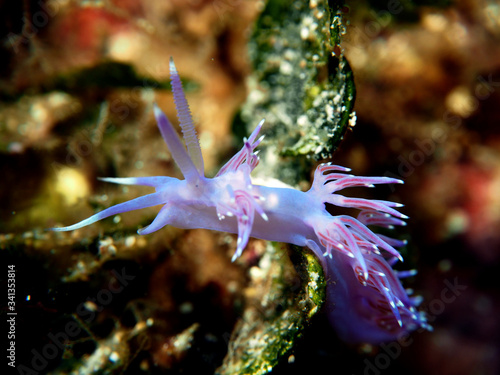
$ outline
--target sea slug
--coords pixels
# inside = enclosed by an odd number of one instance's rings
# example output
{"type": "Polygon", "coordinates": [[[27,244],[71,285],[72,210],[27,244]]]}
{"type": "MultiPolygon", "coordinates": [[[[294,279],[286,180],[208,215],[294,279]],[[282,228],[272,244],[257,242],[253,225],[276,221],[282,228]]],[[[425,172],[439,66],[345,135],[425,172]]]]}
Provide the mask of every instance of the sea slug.
{"type": "Polygon", "coordinates": [[[149,234],[167,225],[188,229],[201,228],[236,233],[238,237],[233,260],[241,255],[250,237],[305,246],[312,250],[320,261],[329,280],[327,291],[327,309],[332,323],[345,341],[378,343],[396,338],[418,328],[431,329],[423,313],[417,311],[418,297],[409,297],[398,279],[412,275],[415,271],[397,272],[392,269],[392,265],[403,258],[396,249],[405,242],[374,233],[369,227],[375,226],[389,228],[405,225],[406,216],[396,210],[401,204],[386,201],[344,197],[336,192],[348,187],[372,187],[376,184],[403,183],[397,179],[386,177],[360,177],[348,174],[350,169],[328,163],[317,166],[311,188],[306,193],[290,187],[270,187],[253,183],[250,175],[260,160],[254,151],[264,137],[257,138],[264,121],[260,122],[239,151],[227,162],[213,178],[205,177],[202,154],[178,73],[172,59],[170,65],[171,82],[178,117],[185,142],[185,147],[165,114],[154,104],[154,112],[159,129],[176,163],[184,176],[182,180],[166,176],[119,178],[102,178],[103,181],[120,184],[154,186],[155,192],[108,208],[74,225],[51,229],[55,231],[69,231],[83,227],[110,216],[151,206],[163,205],[151,224],[139,230],[138,234],[149,234]],[[356,218],[345,215],[333,215],[326,209],[326,205],[355,208],[360,211],[356,218]]]}

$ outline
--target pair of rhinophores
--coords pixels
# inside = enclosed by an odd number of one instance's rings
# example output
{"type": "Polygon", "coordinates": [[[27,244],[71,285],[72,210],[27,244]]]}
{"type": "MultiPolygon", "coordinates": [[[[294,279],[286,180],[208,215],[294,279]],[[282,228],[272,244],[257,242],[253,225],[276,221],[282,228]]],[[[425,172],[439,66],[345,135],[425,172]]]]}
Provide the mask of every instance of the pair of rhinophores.
{"type": "Polygon", "coordinates": [[[237,245],[233,260],[240,256],[251,237],[309,247],[319,259],[329,282],[327,288],[327,306],[330,322],[345,341],[377,343],[396,339],[401,335],[419,328],[430,329],[424,314],[416,310],[420,297],[409,297],[399,279],[414,275],[415,271],[393,271],[392,266],[402,258],[396,248],[404,245],[404,241],[374,233],[369,226],[388,228],[404,225],[407,217],[395,209],[403,205],[388,201],[345,197],[337,193],[344,188],[357,186],[372,187],[376,184],[401,184],[402,180],[386,177],[359,177],[348,173],[350,169],[328,163],[317,166],[311,188],[306,193],[290,187],[271,187],[253,184],[251,173],[260,160],[254,151],[264,137],[257,138],[264,121],[260,122],[239,151],[222,167],[214,178],[204,177],[204,164],[200,147],[179,75],[171,58],[170,63],[170,76],[176,109],[185,142],[184,146],[171,123],[161,110],[154,104],[154,112],[159,129],[184,179],[165,176],[117,178],[102,178],[103,181],[129,185],[144,185],[154,187],[155,192],[108,208],[78,223],[65,227],[51,228],[55,231],[72,231],[110,216],[151,206],[164,205],[150,225],[137,231],[144,236],[168,225],[186,229],[200,228],[237,233],[237,245]],[[326,210],[325,203],[335,206],[356,208],[360,211],[356,218],[345,215],[333,215],[326,210]]]}

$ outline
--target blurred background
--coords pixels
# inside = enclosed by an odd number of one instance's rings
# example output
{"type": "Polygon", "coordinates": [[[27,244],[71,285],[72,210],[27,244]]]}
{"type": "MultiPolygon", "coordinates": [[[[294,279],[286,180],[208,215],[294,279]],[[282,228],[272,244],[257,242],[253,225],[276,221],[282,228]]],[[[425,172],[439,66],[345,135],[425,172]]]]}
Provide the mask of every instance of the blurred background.
{"type": "MultiPolygon", "coordinates": [[[[97,180],[98,176],[180,176],[157,130],[149,104],[155,99],[171,119],[176,119],[168,82],[168,60],[172,55],[181,74],[200,137],[208,175],[213,175],[234,151],[233,120],[247,96],[246,81],[252,70],[246,48],[253,26],[266,2],[254,0],[84,1],[59,0],[0,2],[2,44],[0,48],[0,160],[2,175],[0,189],[0,247],[2,263],[17,264],[18,362],[33,367],[31,347],[41,351],[49,343],[48,334],[65,331],[69,322],[78,322],[79,332],[48,361],[36,363],[41,373],[91,372],[94,368],[106,373],[213,373],[221,364],[227,350],[227,341],[248,293],[249,268],[255,267],[266,246],[260,241],[252,241],[239,264],[229,262],[235,245],[235,236],[198,230],[184,232],[169,227],[147,238],[135,235],[136,228],[146,225],[156,213],[155,208],[113,218],[99,225],[62,235],[44,232],[43,228],[77,222],[100,209],[145,193],[145,189],[110,186],[97,180]],[[126,292],[114,295],[109,309],[99,305],[99,290],[118,281],[127,286],[126,292]]],[[[323,314],[319,312],[273,372],[280,374],[297,374],[327,368],[330,374],[389,374],[492,375],[500,373],[500,291],[497,276],[500,272],[500,6],[497,1],[371,1],[348,2],[342,11],[346,30],[341,46],[355,76],[357,124],[348,131],[333,158],[336,164],[348,166],[358,175],[385,175],[405,179],[405,186],[377,188],[378,197],[405,203],[404,213],[411,217],[403,231],[410,245],[405,249],[405,267],[418,269],[419,274],[404,284],[423,297],[422,309],[427,311],[435,332],[415,332],[407,342],[377,347],[367,345],[349,346],[338,340],[323,314]]]]}

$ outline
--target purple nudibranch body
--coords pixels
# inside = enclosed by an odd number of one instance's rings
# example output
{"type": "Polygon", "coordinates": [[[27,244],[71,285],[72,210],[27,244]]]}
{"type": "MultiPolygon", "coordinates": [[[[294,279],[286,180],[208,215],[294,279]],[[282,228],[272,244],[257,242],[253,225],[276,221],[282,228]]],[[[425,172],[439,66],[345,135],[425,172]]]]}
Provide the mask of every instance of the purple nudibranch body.
{"type": "Polygon", "coordinates": [[[238,234],[237,245],[233,260],[240,256],[251,237],[306,246],[313,251],[320,261],[328,280],[327,293],[327,307],[331,322],[345,341],[377,343],[396,339],[401,335],[418,328],[431,329],[426,320],[424,313],[417,311],[419,297],[409,297],[398,279],[415,273],[413,271],[397,272],[392,269],[392,265],[403,258],[396,249],[405,243],[373,232],[368,226],[391,228],[398,225],[405,225],[406,216],[396,210],[401,204],[385,201],[345,197],[336,192],[345,188],[356,186],[372,187],[376,184],[402,183],[402,181],[387,177],[358,177],[347,173],[350,169],[328,163],[319,165],[315,171],[313,185],[306,193],[290,187],[272,187],[254,184],[249,176],[260,160],[254,151],[264,137],[257,138],[264,121],[260,122],[249,138],[244,140],[244,146],[220,170],[214,178],[204,177],[202,154],[189,109],[175,65],[171,59],[170,70],[175,104],[186,147],[182,142],[168,119],[155,104],[154,112],[160,131],[185,179],[163,176],[128,178],[101,178],[105,181],[120,184],[154,186],[155,192],[108,208],[74,225],[51,229],[55,231],[69,231],[83,227],[110,216],[151,206],[164,205],[150,225],[139,230],[138,234],[149,234],[167,225],[188,229],[199,228],[228,232],[238,234]],[[336,206],[360,209],[357,218],[345,215],[333,215],[326,210],[326,203],[336,206]]]}

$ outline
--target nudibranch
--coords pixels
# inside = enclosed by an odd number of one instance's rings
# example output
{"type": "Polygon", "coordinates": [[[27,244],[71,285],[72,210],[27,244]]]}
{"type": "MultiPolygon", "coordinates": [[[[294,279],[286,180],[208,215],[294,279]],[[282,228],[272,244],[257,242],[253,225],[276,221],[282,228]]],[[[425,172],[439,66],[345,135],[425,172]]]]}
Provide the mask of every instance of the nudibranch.
{"type": "Polygon", "coordinates": [[[395,248],[403,246],[405,242],[374,233],[370,228],[374,226],[389,228],[405,225],[406,216],[395,209],[402,205],[388,201],[346,197],[337,192],[349,187],[372,187],[377,184],[401,184],[400,180],[387,177],[360,177],[349,174],[350,169],[329,163],[318,165],[311,188],[305,192],[289,187],[271,187],[253,183],[250,175],[260,160],[255,150],[264,137],[257,138],[265,120],[260,122],[239,151],[227,162],[213,178],[205,177],[201,149],[176,67],[170,59],[170,76],[175,105],[185,144],[181,140],[169,120],[155,103],[154,114],[160,131],[184,179],[164,176],[119,178],[102,178],[101,180],[118,184],[152,186],[155,192],[108,208],[74,225],[51,229],[55,231],[72,231],[113,215],[152,206],[163,205],[150,225],[137,231],[144,236],[168,225],[187,229],[200,228],[234,233],[238,235],[233,261],[241,255],[251,237],[308,247],[319,258],[329,282],[327,289],[327,306],[331,322],[344,340],[351,342],[382,343],[419,328],[429,329],[424,313],[417,311],[419,297],[409,297],[399,279],[413,275],[414,271],[393,271],[392,265],[403,258],[395,248]],[[359,209],[357,218],[345,215],[332,215],[326,208],[327,204],[333,206],[359,209]]]}

